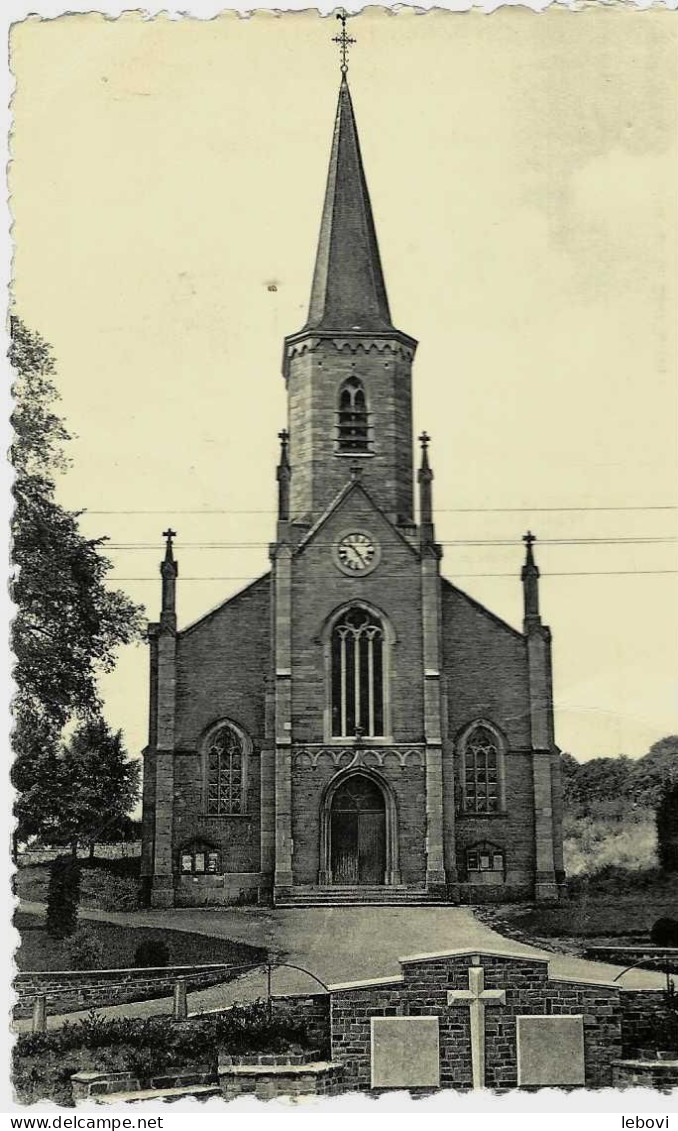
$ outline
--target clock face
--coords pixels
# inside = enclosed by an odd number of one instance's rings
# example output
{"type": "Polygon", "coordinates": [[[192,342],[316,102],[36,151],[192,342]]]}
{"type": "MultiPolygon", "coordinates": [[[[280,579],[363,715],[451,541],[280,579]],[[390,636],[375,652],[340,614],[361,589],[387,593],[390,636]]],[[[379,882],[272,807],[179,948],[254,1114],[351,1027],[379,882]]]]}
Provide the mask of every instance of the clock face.
{"type": "Polygon", "coordinates": [[[369,535],[359,532],[352,532],[343,536],[337,545],[337,557],[342,568],[346,571],[352,573],[359,573],[371,570],[377,563],[377,549],[374,541],[369,535]]]}

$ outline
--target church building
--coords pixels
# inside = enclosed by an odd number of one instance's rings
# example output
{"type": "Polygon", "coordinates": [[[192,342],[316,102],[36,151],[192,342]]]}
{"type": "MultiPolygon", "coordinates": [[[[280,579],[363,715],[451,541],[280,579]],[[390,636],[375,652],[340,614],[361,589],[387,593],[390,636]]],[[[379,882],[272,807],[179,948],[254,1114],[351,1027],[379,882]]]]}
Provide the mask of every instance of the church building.
{"type": "Polygon", "coordinates": [[[257,900],[282,906],[351,903],[413,904],[556,899],[563,882],[561,780],[553,723],[550,631],[541,621],[532,534],[525,537],[523,628],[517,631],[441,575],[442,549],[436,542],[429,437],[420,435],[415,486],[412,426],[412,366],[418,342],[392,322],[345,65],[342,74],[307,322],[284,340],[283,367],[289,413],[277,469],[277,524],[270,550],[271,570],[187,628],[177,629],[175,598],[179,574],[172,531],[166,532],[160,620],[150,625],[150,734],[144,757],[142,874],[153,907],[216,905],[257,900]]]}

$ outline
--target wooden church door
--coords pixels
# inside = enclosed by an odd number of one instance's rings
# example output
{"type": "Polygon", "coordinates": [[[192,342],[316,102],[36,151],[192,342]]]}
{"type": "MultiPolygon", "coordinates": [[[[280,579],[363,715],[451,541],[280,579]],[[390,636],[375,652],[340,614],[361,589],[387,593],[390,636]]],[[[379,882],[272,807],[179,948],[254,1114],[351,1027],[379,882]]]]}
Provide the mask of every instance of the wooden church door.
{"type": "Polygon", "coordinates": [[[385,807],[383,795],[377,785],[370,779],[361,775],[352,775],[335,793],[332,804],[330,826],[330,852],[333,884],[344,885],[380,885],[384,883],[386,859],[385,831],[385,807]]]}

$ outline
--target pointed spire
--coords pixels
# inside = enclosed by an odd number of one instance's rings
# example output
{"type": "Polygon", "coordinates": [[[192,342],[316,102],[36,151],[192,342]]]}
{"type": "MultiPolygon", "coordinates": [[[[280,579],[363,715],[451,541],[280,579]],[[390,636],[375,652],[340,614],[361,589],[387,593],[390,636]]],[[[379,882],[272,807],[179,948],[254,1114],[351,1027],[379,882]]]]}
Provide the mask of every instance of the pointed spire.
{"type": "Polygon", "coordinates": [[[521,573],[521,579],[523,583],[524,605],[524,624],[526,633],[532,627],[542,625],[539,610],[539,583],[540,572],[535,560],[533,550],[533,545],[537,538],[529,530],[522,540],[526,546],[526,558],[521,573]]]}
{"type": "Polygon", "coordinates": [[[361,155],[356,124],[346,74],[342,67],[342,75],[308,318],[304,329],[377,332],[393,330],[369,196],[361,155]]]}
{"type": "Polygon", "coordinates": [[[418,472],[420,521],[420,534],[421,542],[428,544],[434,542],[433,508],[432,495],[432,483],[434,476],[429,462],[428,449],[431,438],[425,430],[418,438],[421,446],[421,464],[418,472]]]}
{"type": "Polygon", "coordinates": [[[162,533],[166,541],[164,559],[160,567],[162,586],[161,627],[176,629],[176,580],[178,576],[178,564],[174,558],[173,547],[173,540],[176,536],[176,532],[171,527],[162,533]]]}
{"type": "Polygon", "coordinates": [[[289,431],[284,429],[277,435],[281,442],[280,460],[277,470],[278,492],[278,522],[285,522],[289,520],[290,486],[291,468],[289,460],[289,431]]]}

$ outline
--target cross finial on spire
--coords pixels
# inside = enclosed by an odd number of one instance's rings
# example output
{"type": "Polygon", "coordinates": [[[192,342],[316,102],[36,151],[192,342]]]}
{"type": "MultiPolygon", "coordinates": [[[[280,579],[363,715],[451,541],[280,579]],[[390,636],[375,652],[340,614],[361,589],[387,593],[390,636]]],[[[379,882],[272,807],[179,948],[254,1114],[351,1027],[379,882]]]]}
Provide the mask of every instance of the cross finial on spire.
{"type": "Polygon", "coordinates": [[[342,29],[341,33],[334,37],[332,41],[338,45],[340,49],[341,64],[340,68],[342,75],[346,75],[348,71],[348,53],[350,46],[356,43],[355,39],[347,34],[346,29],[346,24],[347,16],[345,10],[342,9],[341,13],[337,13],[336,18],[340,20],[342,24],[342,29]]]}
{"type": "Polygon", "coordinates": [[[529,549],[537,541],[536,537],[530,530],[523,536],[523,540],[528,548],[529,549]]]}
{"type": "Polygon", "coordinates": [[[425,431],[423,431],[418,438],[423,450],[426,451],[431,441],[430,435],[425,431]]]}
{"type": "Polygon", "coordinates": [[[171,561],[173,560],[173,539],[177,536],[177,532],[170,527],[163,532],[163,536],[166,540],[166,560],[171,561]]]}
{"type": "Polygon", "coordinates": [[[164,560],[160,564],[160,572],[162,579],[162,590],[161,623],[165,628],[176,629],[176,582],[178,575],[178,565],[174,558],[173,549],[173,539],[177,533],[170,527],[162,533],[166,541],[164,560]]]}

